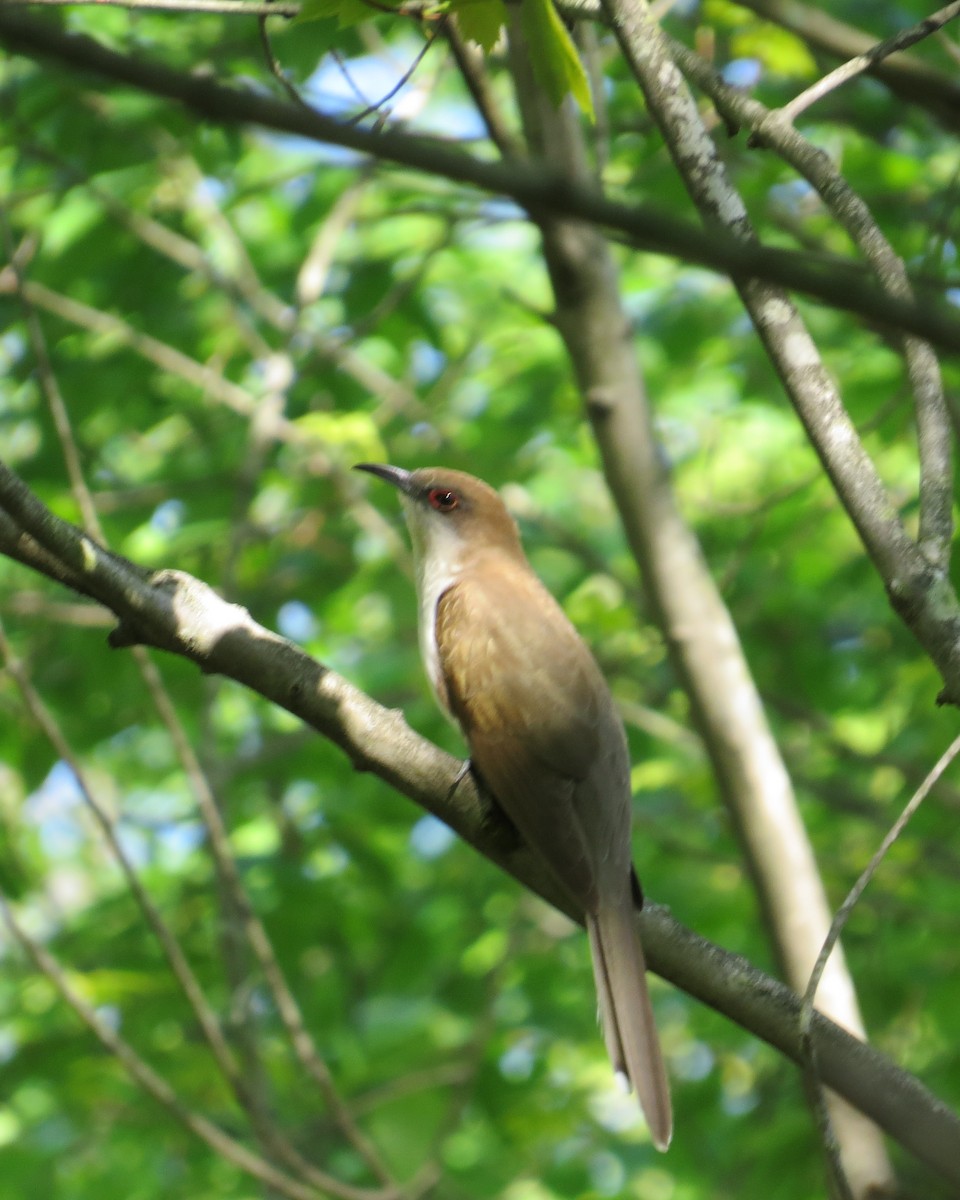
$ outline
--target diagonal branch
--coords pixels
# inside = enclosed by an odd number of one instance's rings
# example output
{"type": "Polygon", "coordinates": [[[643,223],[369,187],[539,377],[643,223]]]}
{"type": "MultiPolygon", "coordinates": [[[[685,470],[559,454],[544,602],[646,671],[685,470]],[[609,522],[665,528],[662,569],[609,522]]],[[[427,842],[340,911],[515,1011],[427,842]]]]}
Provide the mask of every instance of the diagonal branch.
{"type": "MultiPolygon", "coordinates": [[[[792,32],[814,49],[843,60],[872,54],[879,40],[864,30],[838,20],[828,6],[820,7],[795,0],[739,0],[742,5],[764,19],[792,32]]],[[[868,66],[867,73],[881,81],[892,93],[908,103],[914,103],[929,109],[947,128],[960,130],[960,85],[955,76],[916,56],[901,52],[891,57],[882,57],[868,66]]]]}
{"type": "Polygon", "coordinates": [[[784,106],[782,114],[791,123],[800,114],[830,92],[855,77],[874,68],[888,57],[913,45],[936,32],[960,14],[960,0],[954,1],[908,29],[902,30],[849,60],[823,77],[784,106]]]}
{"type": "MultiPolygon", "coordinates": [[[[110,639],[115,646],[140,641],[163,648],[247,686],[296,715],[342,749],[358,769],[369,770],[447,824],[467,842],[524,885],[579,921],[548,875],[517,841],[515,833],[468,776],[460,779],[461,763],[411,731],[398,712],[384,709],[345,680],[281,638],[255,623],[244,609],[226,603],[200,581],[172,570],[151,574],[97,546],[79,530],[51,514],[14,473],[0,463],[0,511],[8,514],[0,528],[29,534],[48,556],[61,563],[85,594],[92,595],[117,615],[121,624],[110,639]]],[[[818,1013],[813,1021],[813,1040],[824,1081],[955,1186],[960,1188],[960,1118],[927,1091],[919,1081],[818,1013]]],[[[803,1053],[798,1031],[800,997],[743,960],[685,929],[663,908],[648,904],[640,920],[650,968],[800,1063],[803,1053]]]]}
{"type": "MultiPolygon", "coordinates": [[[[724,117],[733,125],[744,125],[752,131],[751,142],[773,149],[813,186],[827,209],[851,237],[889,295],[911,297],[911,286],[904,264],[889,243],[867,206],[835,167],[828,156],[800,134],[780,111],[771,111],[756,100],[725,84],[703,59],[672,39],[669,47],[677,65],[707,93],[724,117]]],[[[952,439],[939,363],[931,346],[918,338],[903,338],[903,351],[915,399],[920,457],[920,519],[919,548],[926,559],[940,570],[948,567],[952,534],[952,439]]]]}
{"type": "MultiPolygon", "coordinates": [[[[944,568],[930,563],[907,534],[799,314],[785,290],[751,273],[733,272],[736,287],[810,439],[884,583],[893,606],[938,667],[947,685],[941,699],[960,702],[960,606],[944,568]]],[[[658,28],[645,16],[642,0],[604,0],[625,56],[645,94],[652,114],[656,117],[679,170],[711,236],[722,232],[746,246],[757,241],[742,201],[731,184],[658,28]]]]}
{"type": "Polygon", "coordinates": [[[910,332],[953,350],[960,350],[960,317],[928,291],[919,303],[882,295],[857,265],[828,255],[816,260],[807,255],[744,242],[717,229],[707,231],[654,207],[612,201],[591,185],[571,185],[561,174],[541,164],[492,163],[451,148],[448,142],[389,130],[360,129],[255,92],[222,85],[199,75],[182,73],[160,64],[116,53],[88,37],[63,33],[50,23],[23,17],[0,6],[0,44],[29,56],[49,57],[186,105],[202,119],[230,125],[250,123],[342,147],[497,194],[509,195],[526,208],[581,219],[618,233],[650,252],[669,255],[734,276],[770,279],[877,322],[910,332]]]}

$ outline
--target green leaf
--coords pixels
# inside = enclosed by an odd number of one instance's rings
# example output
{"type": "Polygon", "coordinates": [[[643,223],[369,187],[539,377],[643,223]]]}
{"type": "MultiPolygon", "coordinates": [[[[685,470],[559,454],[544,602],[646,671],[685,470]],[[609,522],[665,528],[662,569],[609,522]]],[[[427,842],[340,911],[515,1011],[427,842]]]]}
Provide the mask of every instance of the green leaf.
{"type": "Polygon", "coordinates": [[[336,18],[341,29],[356,25],[371,19],[376,15],[376,11],[359,0],[304,0],[303,7],[293,23],[298,23],[336,18]]]}
{"type": "Polygon", "coordinates": [[[557,107],[567,94],[572,94],[584,113],[592,119],[594,114],[588,79],[573,41],[551,0],[521,0],[521,24],[530,49],[535,77],[557,107]]]}
{"type": "Polygon", "coordinates": [[[804,42],[792,33],[765,22],[760,26],[734,34],[731,39],[731,53],[739,57],[756,58],[777,75],[790,78],[801,78],[812,77],[816,71],[816,61],[804,42]]]}
{"type": "Polygon", "coordinates": [[[339,16],[343,0],[304,0],[299,15],[294,19],[295,23],[301,23],[331,18],[339,16]]]}
{"type": "Polygon", "coordinates": [[[468,40],[478,44],[486,54],[491,52],[499,37],[507,16],[506,9],[501,0],[457,0],[452,6],[452,11],[456,13],[462,35],[468,40]]]}

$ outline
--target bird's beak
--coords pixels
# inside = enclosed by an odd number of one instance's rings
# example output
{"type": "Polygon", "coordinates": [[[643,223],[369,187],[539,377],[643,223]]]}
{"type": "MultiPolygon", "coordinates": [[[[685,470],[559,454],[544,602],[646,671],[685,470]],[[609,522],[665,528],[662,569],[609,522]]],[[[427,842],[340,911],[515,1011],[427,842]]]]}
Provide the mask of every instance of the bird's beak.
{"type": "Polygon", "coordinates": [[[412,473],[402,468],[383,464],[364,463],[355,465],[353,469],[367,472],[379,477],[390,483],[406,495],[413,495],[412,473]]]}

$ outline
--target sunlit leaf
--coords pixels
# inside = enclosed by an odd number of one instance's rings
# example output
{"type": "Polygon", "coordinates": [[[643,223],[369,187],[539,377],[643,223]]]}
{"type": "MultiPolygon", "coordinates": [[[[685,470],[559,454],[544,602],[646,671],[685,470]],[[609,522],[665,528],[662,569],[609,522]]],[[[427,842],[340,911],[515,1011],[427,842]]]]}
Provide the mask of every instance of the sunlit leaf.
{"type": "Polygon", "coordinates": [[[455,0],[451,10],[456,13],[461,32],[465,38],[478,44],[484,51],[489,53],[497,43],[507,18],[507,12],[503,0],[455,0]]]}
{"type": "Polygon", "coordinates": [[[530,49],[535,77],[557,107],[570,94],[588,116],[593,117],[593,106],[588,78],[576,48],[568,31],[551,0],[521,0],[520,13],[523,30],[530,49]]]}

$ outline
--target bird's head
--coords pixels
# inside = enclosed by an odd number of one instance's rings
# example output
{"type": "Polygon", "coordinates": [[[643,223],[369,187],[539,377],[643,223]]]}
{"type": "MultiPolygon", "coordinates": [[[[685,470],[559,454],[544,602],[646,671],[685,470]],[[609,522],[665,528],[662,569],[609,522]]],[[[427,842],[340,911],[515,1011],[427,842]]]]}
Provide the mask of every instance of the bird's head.
{"type": "Polygon", "coordinates": [[[517,527],[497,492],[481,480],[466,473],[442,467],[428,467],[410,471],[395,466],[363,463],[355,468],[375,475],[394,485],[399,490],[416,560],[420,562],[439,556],[447,560],[463,561],[465,556],[492,550],[506,551],[512,555],[522,554],[517,527]]]}

